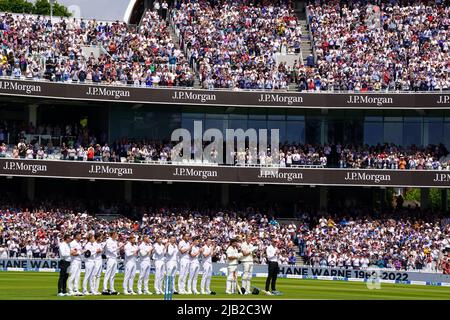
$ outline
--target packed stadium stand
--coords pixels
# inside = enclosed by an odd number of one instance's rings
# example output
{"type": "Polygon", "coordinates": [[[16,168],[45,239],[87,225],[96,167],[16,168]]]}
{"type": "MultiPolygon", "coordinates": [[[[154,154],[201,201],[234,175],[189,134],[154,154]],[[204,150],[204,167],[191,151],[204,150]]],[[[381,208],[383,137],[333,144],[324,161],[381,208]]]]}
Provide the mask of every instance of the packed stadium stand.
{"type": "Polygon", "coordinates": [[[167,2],[167,9],[157,1],[134,1],[122,18],[106,19],[91,15],[63,18],[0,12],[0,194],[0,259],[11,257],[54,258],[63,233],[103,233],[118,229],[123,242],[130,233],[181,237],[184,232],[220,243],[213,260],[226,262],[225,250],[231,239],[251,232],[258,247],[254,262],[266,263],[265,249],[273,238],[280,240],[280,263],[363,269],[374,266],[396,270],[423,270],[442,273],[443,253],[450,248],[450,227],[448,190],[450,186],[450,83],[449,68],[450,4],[448,0],[422,1],[383,1],[193,0],[167,2]],[[224,164],[216,147],[207,160],[194,160],[198,146],[191,140],[192,163],[175,161],[173,130],[183,128],[196,138],[194,122],[202,122],[204,131],[279,129],[279,147],[250,150],[249,142],[230,151],[233,163],[224,164]],[[264,167],[276,168],[268,181],[261,171],[264,167]],[[241,173],[222,178],[223,167],[241,173]],[[221,93],[239,102],[220,101],[221,93]],[[162,179],[157,175],[164,170],[170,173],[162,179]],[[250,178],[250,170],[256,168],[256,178],[250,178]],[[180,178],[180,169],[190,173],[180,178]],[[250,94],[258,97],[248,104],[250,94]]]}

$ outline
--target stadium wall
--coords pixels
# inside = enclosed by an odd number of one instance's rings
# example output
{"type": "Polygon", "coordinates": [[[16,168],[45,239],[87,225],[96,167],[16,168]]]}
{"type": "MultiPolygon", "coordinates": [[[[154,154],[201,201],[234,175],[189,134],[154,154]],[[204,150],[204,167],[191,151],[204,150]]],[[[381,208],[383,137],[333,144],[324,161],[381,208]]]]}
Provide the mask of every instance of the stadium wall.
{"type": "Polygon", "coordinates": [[[295,168],[220,166],[214,165],[164,164],[156,164],[89,162],[50,160],[28,160],[8,159],[2,158],[0,162],[0,176],[38,177],[76,179],[94,179],[144,181],[202,182],[213,183],[228,183],[295,185],[361,186],[384,187],[419,187],[450,188],[450,171],[418,170],[378,170],[315,168],[295,168]]]}
{"type": "Polygon", "coordinates": [[[354,109],[378,109],[382,108],[399,109],[441,109],[450,108],[450,94],[442,92],[416,93],[328,93],[324,92],[316,93],[248,91],[188,89],[174,88],[153,88],[122,86],[111,86],[87,84],[76,84],[8,79],[2,78],[0,82],[0,95],[71,100],[100,101],[160,104],[166,104],[242,107],[268,107],[301,108],[354,109]]]}

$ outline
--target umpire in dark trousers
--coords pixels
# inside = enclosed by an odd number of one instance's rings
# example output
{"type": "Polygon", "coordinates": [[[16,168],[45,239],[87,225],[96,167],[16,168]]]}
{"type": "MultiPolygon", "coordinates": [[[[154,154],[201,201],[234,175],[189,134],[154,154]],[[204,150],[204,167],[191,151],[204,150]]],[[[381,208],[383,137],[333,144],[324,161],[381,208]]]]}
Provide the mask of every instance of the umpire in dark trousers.
{"type": "Polygon", "coordinates": [[[59,263],[60,273],[58,283],[58,296],[63,296],[67,295],[67,291],[66,287],[68,278],[69,276],[68,269],[70,265],[71,261],[71,252],[69,244],[72,240],[70,235],[66,234],[63,239],[63,240],[59,245],[59,253],[60,259],[59,263]]]}
{"type": "Polygon", "coordinates": [[[266,294],[271,295],[275,290],[276,292],[276,284],[277,276],[279,271],[278,260],[279,251],[277,247],[277,240],[273,238],[272,239],[271,244],[268,248],[267,246],[266,252],[268,261],[268,276],[266,280],[266,287],[265,285],[266,294]],[[270,292],[269,290],[269,285],[271,290],[270,292]]]}

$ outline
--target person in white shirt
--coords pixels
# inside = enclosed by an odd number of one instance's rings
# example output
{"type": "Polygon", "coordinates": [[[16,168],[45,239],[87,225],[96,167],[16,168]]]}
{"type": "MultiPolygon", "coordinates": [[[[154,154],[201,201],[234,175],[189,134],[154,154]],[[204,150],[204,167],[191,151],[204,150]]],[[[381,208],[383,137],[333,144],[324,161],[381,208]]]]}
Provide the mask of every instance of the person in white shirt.
{"type": "Polygon", "coordinates": [[[166,262],[166,275],[172,277],[172,292],[174,293],[176,292],[175,283],[175,279],[177,268],[178,251],[178,247],[176,244],[176,240],[175,236],[171,236],[168,241],[165,248],[166,262]]]}
{"type": "Polygon", "coordinates": [[[253,254],[258,248],[252,245],[252,239],[251,235],[247,235],[244,241],[241,245],[242,258],[240,259],[243,265],[242,287],[245,291],[244,295],[245,294],[250,294],[251,280],[253,272],[253,254]]]}
{"type": "Polygon", "coordinates": [[[107,295],[112,294],[118,294],[114,288],[114,283],[115,277],[117,270],[117,259],[119,251],[118,243],[117,241],[118,237],[117,232],[110,232],[110,236],[106,241],[104,250],[107,261],[106,266],[106,270],[103,283],[103,294],[107,295]],[[108,291],[108,281],[110,289],[108,291]]]}
{"type": "Polygon", "coordinates": [[[200,289],[201,294],[211,294],[210,285],[212,273],[212,257],[214,253],[215,249],[215,247],[213,244],[211,239],[207,239],[204,246],[202,248],[202,258],[203,256],[202,264],[202,268],[203,272],[202,276],[200,289]]]}
{"type": "Polygon", "coordinates": [[[93,292],[91,292],[95,295],[100,295],[99,290],[100,281],[103,267],[103,261],[102,257],[104,244],[100,243],[102,242],[102,236],[98,234],[95,238],[94,247],[94,252],[92,253],[94,256],[94,264],[93,279],[92,277],[93,284],[91,284],[91,288],[93,288],[93,292]]]}
{"type": "Polygon", "coordinates": [[[191,249],[189,253],[190,262],[189,267],[189,275],[187,287],[187,293],[190,294],[199,294],[198,290],[197,289],[197,283],[198,275],[200,267],[199,261],[199,257],[202,252],[202,250],[199,246],[199,237],[195,237],[194,239],[193,237],[193,244],[191,249]]]}
{"type": "Polygon", "coordinates": [[[136,265],[138,253],[139,253],[139,249],[136,244],[136,239],[132,234],[128,240],[124,248],[125,252],[125,259],[124,263],[125,269],[124,275],[123,286],[124,294],[127,295],[131,294],[136,295],[133,289],[135,274],[136,276],[136,269],[137,265],[136,265]]]}
{"type": "Polygon", "coordinates": [[[68,281],[68,295],[82,295],[79,291],[80,277],[81,272],[82,256],[83,251],[80,243],[81,239],[81,233],[76,233],[73,240],[70,244],[71,254],[70,275],[68,281]]]}
{"type": "Polygon", "coordinates": [[[7,248],[6,246],[0,246],[0,259],[8,259],[8,255],[7,248]]]}
{"type": "Polygon", "coordinates": [[[26,258],[30,259],[33,258],[33,254],[32,249],[31,241],[28,241],[25,248],[26,250],[26,258]]]}
{"type": "Polygon", "coordinates": [[[165,263],[164,259],[165,251],[165,247],[162,243],[162,239],[161,237],[157,237],[156,242],[153,247],[154,247],[153,254],[153,258],[155,261],[155,276],[154,287],[157,295],[158,294],[162,294],[164,293],[162,288],[164,275],[164,269],[165,263]]]}
{"type": "Polygon", "coordinates": [[[95,291],[93,287],[94,281],[93,282],[94,277],[95,259],[94,255],[96,250],[94,245],[95,239],[94,235],[91,235],[88,237],[88,241],[84,247],[85,265],[85,272],[83,282],[83,295],[89,295],[95,291]],[[91,291],[89,293],[88,287],[89,283],[91,291]]]}
{"type": "Polygon", "coordinates": [[[70,248],[71,236],[67,234],[63,237],[63,241],[59,245],[59,255],[60,259],[59,264],[60,271],[58,283],[58,296],[63,296],[67,295],[67,281],[69,276],[68,271],[71,261],[71,250],[70,248]]]}
{"type": "Polygon", "coordinates": [[[178,289],[179,294],[186,294],[185,285],[186,287],[186,281],[189,269],[189,265],[190,261],[189,256],[189,250],[190,252],[192,246],[189,242],[189,234],[184,234],[183,237],[178,246],[180,259],[179,268],[178,289]]]}
{"type": "Polygon", "coordinates": [[[151,255],[153,248],[151,245],[149,236],[145,235],[142,242],[139,246],[140,266],[140,270],[138,282],[138,292],[136,293],[141,294],[143,293],[148,295],[153,294],[149,291],[148,284],[151,266],[151,255]],[[144,291],[142,291],[142,284],[144,288],[144,291]]]}
{"type": "Polygon", "coordinates": [[[272,294],[269,290],[269,284],[271,287],[271,292],[276,291],[276,284],[277,276],[279,271],[278,262],[279,250],[277,247],[278,241],[274,238],[272,238],[271,245],[267,247],[266,252],[268,263],[268,276],[266,280],[266,283],[265,288],[266,294],[270,295],[272,294]]]}
{"type": "Polygon", "coordinates": [[[237,277],[236,272],[238,265],[238,259],[243,255],[238,252],[238,243],[236,239],[232,239],[229,246],[226,251],[228,266],[228,274],[226,284],[226,293],[229,294],[234,294],[236,291],[236,287],[237,277]]]}

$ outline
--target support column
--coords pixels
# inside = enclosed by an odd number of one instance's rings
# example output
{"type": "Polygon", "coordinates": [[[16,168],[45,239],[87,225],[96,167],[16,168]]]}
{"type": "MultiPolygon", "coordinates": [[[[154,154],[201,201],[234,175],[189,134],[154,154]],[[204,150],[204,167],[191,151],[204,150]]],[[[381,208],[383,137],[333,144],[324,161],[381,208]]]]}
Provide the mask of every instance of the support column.
{"type": "Polygon", "coordinates": [[[380,208],[382,212],[387,208],[387,189],[383,187],[384,188],[380,188],[380,208]]]}
{"type": "Polygon", "coordinates": [[[34,201],[35,197],[35,178],[27,178],[25,184],[26,182],[26,191],[27,199],[31,201],[34,201]]]}
{"type": "Polygon", "coordinates": [[[320,186],[319,189],[319,209],[322,210],[326,211],[328,206],[328,187],[324,186],[320,186]]]}
{"type": "Polygon", "coordinates": [[[229,202],[229,185],[227,184],[222,184],[221,187],[221,206],[225,208],[226,207],[228,206],[229,202]]]}
{"type": "Polygon", "coordinates": [[[125,181],[124,184],[124,198],[127,203],[130,203],[132,200],[132,182],[130,181],[125,181]]]}
{"type": "Polygon", "coordinates": [[[442,189],[441,192],[441,209],[444,211],[448,211],[448,190],[446,189],[442,189]]]}
{"type": "Polygon", "coordinates": [[[430,189],[428,188],[421,188],[421,199],[420,203],[421,205],[421,209],[429,209],[430,205],[430,189]]]}
{"type": "Polygon", "coordinates": [[[37,104],[33,104],[28,106],[28,123],[30,123],[30,122],[35,126],[37,126],[37,112],[38,106],[37,104]]]}

